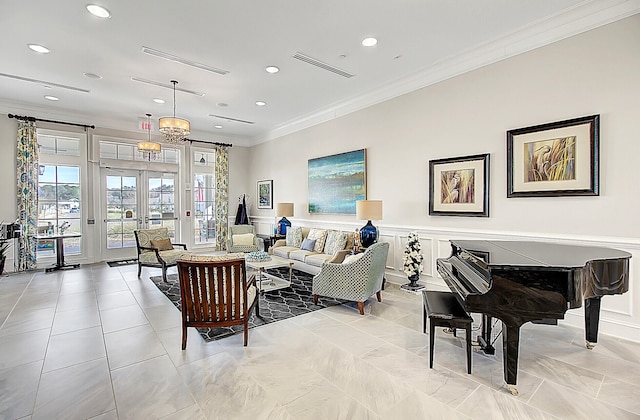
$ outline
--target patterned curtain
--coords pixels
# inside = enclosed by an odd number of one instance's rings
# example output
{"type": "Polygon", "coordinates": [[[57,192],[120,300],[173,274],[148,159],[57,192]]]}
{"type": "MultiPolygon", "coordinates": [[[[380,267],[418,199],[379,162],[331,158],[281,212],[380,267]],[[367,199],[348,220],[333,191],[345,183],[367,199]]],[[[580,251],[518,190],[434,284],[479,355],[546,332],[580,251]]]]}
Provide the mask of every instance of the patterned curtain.
{"type": "Polygon", "coordinates": [[[31,235],[37,234],[38,198],[38,179],[39,173],[37,136],[35,123],[31,121],[19,121],[18,125],[16,154],[17,160],[16,166],[17,172],[17,200],[18,222],[21,227],[21,235],[18,241],[18,259],[16,263],[16,271],[22,271],[36,268],[36,248],[37,242],[31,235]]]}
{"type": "Polygon", "coordinates": [[[228,233],[228,196],[229,174],[228,147],[222,146],[215,146],[215,153],[216,162],[215,167],[215,178],[216,182],[215,195],[216,235],[216,250],[225,250],[228,233]]]}

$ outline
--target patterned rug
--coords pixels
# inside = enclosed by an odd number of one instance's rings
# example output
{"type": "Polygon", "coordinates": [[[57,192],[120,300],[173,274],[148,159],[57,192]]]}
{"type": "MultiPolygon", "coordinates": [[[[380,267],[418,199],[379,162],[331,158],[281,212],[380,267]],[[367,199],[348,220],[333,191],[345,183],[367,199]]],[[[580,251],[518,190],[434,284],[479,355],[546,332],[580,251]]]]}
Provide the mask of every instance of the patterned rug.
{"type": "Polygon", "coordinates": [[[116,267],[134,264],[137,264],[138,261],[136,257],[135,259],[126,259],[122,260],[108,261],[107,264],[111,267],[116,267]]]}
{"type": "MultiPolygon", "coordinates": [[[[248,323],[250,328],[271,323],[332,306],[344,303],[344,301],[325,297],[321,297],[317,305],[313,304],[312,291],[312,275],[296,270],[292,271],[292,287],[266,292],[259,297],[260,317],[255,316],[255,308],[248,323]]],[[[179,310],[181,309],[179,284],[177,274],[169,274],[167,284],[163,281],[161,276],[155,276],[149,277],[155,284],[172,302],[179,310]]],[[[213,328],[198,328],[199,333],[206,341],[215,340],[230,336],[243,331],[243,326],[213,328]]],[[[288,269],[271,269],[268,273],[284,278],[288,278],[288,269]]]]}

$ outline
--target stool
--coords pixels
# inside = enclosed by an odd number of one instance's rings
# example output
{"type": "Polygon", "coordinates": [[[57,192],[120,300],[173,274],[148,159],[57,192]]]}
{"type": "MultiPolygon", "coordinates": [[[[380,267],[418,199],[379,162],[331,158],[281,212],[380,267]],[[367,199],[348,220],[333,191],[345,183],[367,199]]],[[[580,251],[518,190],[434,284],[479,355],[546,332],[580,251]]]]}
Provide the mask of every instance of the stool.
{"type": "Polygon", "coordinates": [[[471,375],[471,327],[473,319],[464,309],[453,294],[449,292],[429,291],[423,290],[423,333],[426,333],[426,327],[427,317],[429,318],[430,332],[430,368],[433,368],[433,364],[435,337],[435,326],[447,327],[453,329],[454,337],[456,328],[465,329],[466,337],[467,371],[471,375]]]}

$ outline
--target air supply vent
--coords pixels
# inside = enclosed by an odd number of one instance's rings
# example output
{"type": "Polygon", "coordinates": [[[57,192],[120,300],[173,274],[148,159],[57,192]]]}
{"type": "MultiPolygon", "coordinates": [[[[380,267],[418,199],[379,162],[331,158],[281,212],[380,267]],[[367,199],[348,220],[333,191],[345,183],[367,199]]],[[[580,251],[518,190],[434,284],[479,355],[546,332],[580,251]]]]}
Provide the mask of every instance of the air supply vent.
{"type": "Polygon", "coordinates": [[[320,68],[337,74],[346,78],[350,78],[355,75],[345,71],[318,60],[299,52],[298,52],[292,57],[298,60],[302,61],[320,68]]]}
{"type": "Polygon", "coordinates": [[[90,93],[90,90],[75,87],[41,80],[28,78],[9,74],[0,73],[0,76],[22,81],[39,84],[46,87],[54,87],[85,93],[90,93]]]}
{"type": "Polygon", "coordinates": [[[204,64],[183,58],[164,52],[147,47],[143,46],[141,50],[143,53],[167,60],[190,66],[196,68],[207,71],[215,73],[221,75],[225,75],[230,72],[220,69],[204,64]]]}
{"type": "Polygon", "coordinates": [[[242,123],[247,124],[254,124],[254,122],[250,121],[233,118],[225,116],[217,115],[213,114],[209,114],[210,118],[211,117],[222,119],[229,121],[242,123]]]}
{"type": "MultiPolygon", "coordinates": [[[[133,81],[139,82],[156,86],[162,87],[173,90],[174,86],[171,84],[164,83],[147,79],[136,77],[134,76],[130,78],[133,81]]],[[[205,93],[194,91],[176,87],[174,90],[202,97],[205,96],[205,93]]]]}

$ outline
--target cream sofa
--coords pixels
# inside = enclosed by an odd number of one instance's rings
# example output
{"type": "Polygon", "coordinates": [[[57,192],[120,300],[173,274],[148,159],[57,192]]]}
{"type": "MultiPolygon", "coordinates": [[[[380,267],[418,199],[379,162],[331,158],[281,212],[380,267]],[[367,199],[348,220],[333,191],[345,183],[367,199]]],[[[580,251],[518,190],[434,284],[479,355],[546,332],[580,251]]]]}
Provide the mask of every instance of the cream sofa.
{"type": "Polygon", "coordinates": [[[329,229],[302,227],[289,227],[287,231],[287,238],[276,241],[273,246],[269,248],[269,253],[273,255],[291,260],[294,268],[314,275],[320,272],[324,262],[341,263],[350,252],[353,247],[354,237],[354,233],[329,229]],[[315,239],[313,250],[300,249],[305,239],[315,239]]]}

